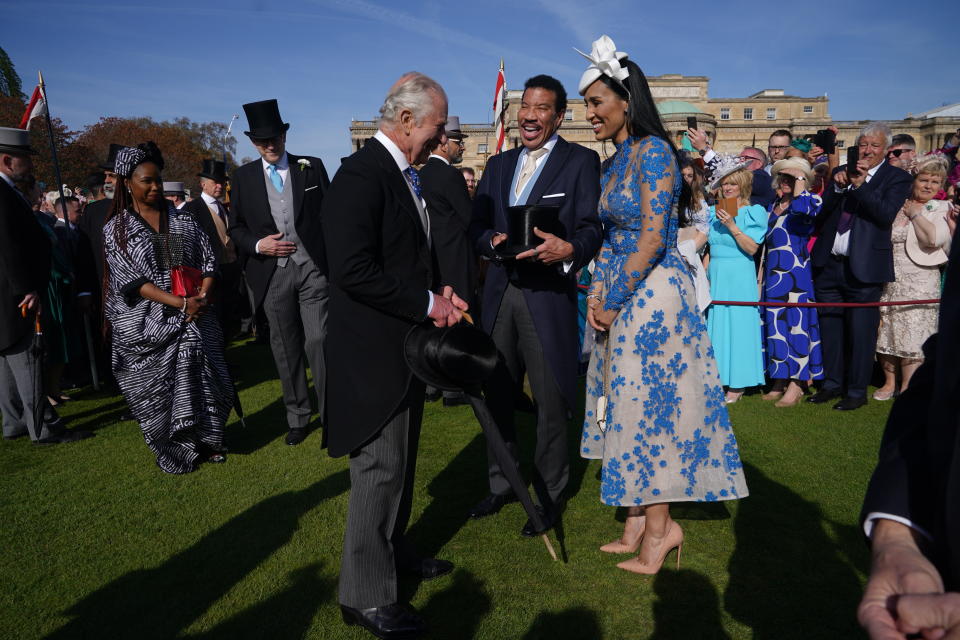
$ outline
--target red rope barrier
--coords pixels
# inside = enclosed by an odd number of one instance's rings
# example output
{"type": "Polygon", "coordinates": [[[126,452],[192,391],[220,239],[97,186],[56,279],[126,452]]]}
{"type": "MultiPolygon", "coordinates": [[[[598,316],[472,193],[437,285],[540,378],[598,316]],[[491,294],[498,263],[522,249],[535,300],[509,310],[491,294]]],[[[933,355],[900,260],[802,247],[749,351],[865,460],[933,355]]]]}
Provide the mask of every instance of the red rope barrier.
{"type": "Polygon", "coordinates": [[[929,300],[919,300],[880,302],[858,303],[823,303],[811,302],[799,303],[768,302],[760,301],[756,302],[738,301],[731,301],[713,300],[712,305],[739,306],[786,307],[805,307],[809,308],[832,307],[854,307],[908,306],[930,304],[939,304],[941,299],[933,299],[929,300]]]}

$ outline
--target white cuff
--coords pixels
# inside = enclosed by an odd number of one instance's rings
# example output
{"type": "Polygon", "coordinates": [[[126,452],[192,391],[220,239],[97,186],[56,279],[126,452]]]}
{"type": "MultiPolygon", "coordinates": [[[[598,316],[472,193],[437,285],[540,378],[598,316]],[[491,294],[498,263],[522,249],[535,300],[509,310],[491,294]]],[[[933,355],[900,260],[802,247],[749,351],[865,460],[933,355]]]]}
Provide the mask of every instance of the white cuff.
{"type": "Polygon", "coordinates": [[[708,147],[706,151],[702,154],[702,158],[705,163],[709,163],[715,157],[716,153],[712,148],[708,147]]]}
{"type": "Polygon", "coordinates": [[[563,264],[563,270],[565,274],[569,273],[573,265],[573,261],[571,260],[569,261],[564,261],[563,264]]]}
{"type": "Polygon", "coordinates": [[[429,317],[430,313],[431,313],[434,306],[434,293],[428,290],[428,301],[427,316],[429,317]]]}
{"type": "Polygon", "coordinates": [[[259,247],[260,241],[259,239],[255,245],[255,252],[256,254],[260,254],[259,247]]]}
{"type": "Polygon", "coordinates": [[[924,529],[920,527],[908,519],[903,517],[881,512],[871,512],[866,517],[864,523],[864,532],[867,537],[872,539],[872,533],[874,525],[874,520],[883,519],[895,521],[904,525],[919,533],[929,540],[933,541],[933,537],[924,529]]]}

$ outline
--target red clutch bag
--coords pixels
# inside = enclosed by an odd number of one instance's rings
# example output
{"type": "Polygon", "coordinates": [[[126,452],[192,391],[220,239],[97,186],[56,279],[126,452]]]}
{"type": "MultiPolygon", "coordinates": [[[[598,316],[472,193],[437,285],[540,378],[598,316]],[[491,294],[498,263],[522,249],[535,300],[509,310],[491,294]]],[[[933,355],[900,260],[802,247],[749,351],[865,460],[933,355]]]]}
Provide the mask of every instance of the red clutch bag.
{"type": "Polygon", "coordinates": [[[178,296],[185,297],[194,297],[200,294],[200,290],[202,282],[202,272],[198,269],[188,266],[180,265],[171,268],[171,293],[178,296]]]}

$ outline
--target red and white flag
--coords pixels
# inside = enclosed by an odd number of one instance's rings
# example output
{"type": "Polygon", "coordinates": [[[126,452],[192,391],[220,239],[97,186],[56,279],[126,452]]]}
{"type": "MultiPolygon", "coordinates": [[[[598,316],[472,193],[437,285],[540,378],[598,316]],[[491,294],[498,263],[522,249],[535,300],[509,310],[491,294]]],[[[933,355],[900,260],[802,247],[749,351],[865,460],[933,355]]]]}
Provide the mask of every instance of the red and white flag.
{"type": "Polygon", "coordinates": [[[45,94],[43,88],[38,84],[34,89],[20,124],[19,128],[29,130],[30,124],[33,118],[47,114],[47,106],[45,94]]]}
{"type": "Polygon", "coordinates": [[[493,108],[494,112],[494,122],[496,141],[496,149],[494,153],[500,153],[503,149],[505,139],[507,100],[507,92],[505,83],[504,66],[502,58],[496,84],[494,104],[493,108]]]}

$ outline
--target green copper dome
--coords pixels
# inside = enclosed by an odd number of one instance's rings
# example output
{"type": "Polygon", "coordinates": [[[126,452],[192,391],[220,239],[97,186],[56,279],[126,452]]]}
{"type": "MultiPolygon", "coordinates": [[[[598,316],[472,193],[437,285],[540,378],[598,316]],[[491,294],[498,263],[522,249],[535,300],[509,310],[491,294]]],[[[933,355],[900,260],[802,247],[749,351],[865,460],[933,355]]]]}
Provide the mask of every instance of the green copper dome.
{"type": "Polygon", "coordinates": [[[661,115],[666,115],[680,113],[704,113],[698,108],[689,102],[674,100],[668,100],[657,103],[657,109],[661,115]]]}

